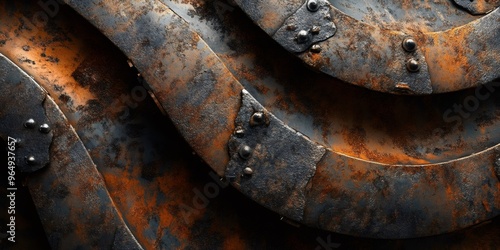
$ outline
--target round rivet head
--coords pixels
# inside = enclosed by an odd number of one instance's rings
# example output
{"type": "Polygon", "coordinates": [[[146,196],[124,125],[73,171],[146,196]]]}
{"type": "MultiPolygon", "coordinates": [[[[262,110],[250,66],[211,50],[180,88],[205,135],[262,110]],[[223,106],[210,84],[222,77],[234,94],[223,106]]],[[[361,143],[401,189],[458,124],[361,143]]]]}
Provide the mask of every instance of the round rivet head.
{"type": "Polygon", "coordinates": [[[250,125],[253,126],[257,126],[262,125],[266,122],[266,118],[264,113],[260,111],[258,111],[253,114],[250,121],[250,125]]]}
{"type": "Polygon", "coordinates": [[[316,44],[311,47],[311,52],[316,53],[320,53],[322,49],[320,45],[316,44]]]}
{"type": "Polygon", "coordinates": [[[34,156],[30,156],[26,158],[26,162],[30,165],[34,165],[36,164],[36,160],[34,156]]]}
{"type": "Polygon", "coordinates": [[[243,171],[244,174],[247,175],[252,175],[253,173],[253,169],[249,167],[246,167],[243,171]]]}
{"type": "Polygon", "coordinates": [[[36,123],[34,119],[29,119],[24,123],[24,127],[29,128],[31,129],[35,127],[36,123]]]}
{"type": "Polygon", "coordinates": [[[420,69],[420,65],[418,61],[414,59],[411,59],[407,61],[407,70],[411,72],[418,72],[420,69]]]}
{"type": "Polygon", "coordinates": [[[252,151],[251,147],[250,147],[246,145],[242,146],[241,145],[239,152],[239,156],[243,159],[249,159],[252,153],[252,151]]]}
{"type": "Polygon", "coordinates": [[[300,30],[297,35],[297,42],[300,43],[306,43],[309,39],[309,32],[305,30],[300,30]]]}
{"type": "Polygon", "coordinates": [[[245,137],[244,136],[245,132],[243,128],[241,127],[237,127],[234,132],[234,135],[239,138],[245,137]]]}
{"type": "Polygon", "coordinates": [[[311,32],[314,34],[318,34],[321,30],[321,27],[319,26],[314,26],[311,28],[311,32]]]}
{"type": "Polygon", "coordinates": [[[416,50],[417,49],[417,45],[415,40],[411,38],[407,38],[403,41],[402,45],[405,50],[409,52],[412,52],[416,50]]]}
{"type": "Polygon", "coordinates": [[[42,124],[39,129],[39,131],[46,134],[50,132],[50,126],[47,124],[42,124]]]}
{"type": "Polygon", "coordinates": [[[312,12],[314,12],[318,11],[320,5],[319,4],[318,0],[308,0],[307,5],[308,10],[312,12]]]}

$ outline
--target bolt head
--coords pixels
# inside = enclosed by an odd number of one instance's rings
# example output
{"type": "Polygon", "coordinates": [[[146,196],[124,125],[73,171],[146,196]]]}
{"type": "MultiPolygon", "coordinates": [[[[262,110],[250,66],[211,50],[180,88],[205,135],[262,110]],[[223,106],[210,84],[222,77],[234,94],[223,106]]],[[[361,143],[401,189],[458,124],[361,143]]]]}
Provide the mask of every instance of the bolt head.
{"type": "Polygon", "coordinates": [[[297,42],[300,43],[307,43],[305,42],[309,41],[309,32],[305,30],[300,30],[297,34],[297,42]]]}
{"type": "Polygon", "coordinates": [[[26,162],[30,165],[34,165],[36,164],[36,160],[34,156],[30,156],[26,158],[26,162]]]}
{"type": "Polygon", "coordinates": [[[249,167],[246,167],[243,171],[244,174],[247,175],[252,175],[253,173],[253,169],[249,167]]]}
{"type": "Polygon", "coordinates": [[[252,153],[252,148],[247,145],[243,145],[242,147],[241,145],[239,152],[239,156],[243,159],[249,159],[252,153]]]}
{"type": "Polygon", "coordinates": [[[318,11],[320,6],[319,1],[320,0],[308,0],[307,5],[308,10],[312,12],[314,12],[318,11]]]}
{"type": "Polygon", "coordinates": [[[407,38],[403,41],[402,45],[404,49],[408,52],[412,52],[416,50],[417,48],[417,44],[415,40],[411,38],[407,38]]]}
{"type": "Polygon", "coordinates": [[[39,129],[39,131],[46,134],[50,132],[50,126],[47,124],[42,124],[39,129]]]}
{"type": "Polygon", "coordinates": [[[24,127],[32,129],[35,128],[36,123],[34,119],[29,119],[24,123],[24,127]]]}
{"type": "Polygon", "coordinates": [[[420,65],[418,61],[414,59],[411,59],[407,61],[407,70],[411,72],[418,72],[420,69],[420,65]]]}

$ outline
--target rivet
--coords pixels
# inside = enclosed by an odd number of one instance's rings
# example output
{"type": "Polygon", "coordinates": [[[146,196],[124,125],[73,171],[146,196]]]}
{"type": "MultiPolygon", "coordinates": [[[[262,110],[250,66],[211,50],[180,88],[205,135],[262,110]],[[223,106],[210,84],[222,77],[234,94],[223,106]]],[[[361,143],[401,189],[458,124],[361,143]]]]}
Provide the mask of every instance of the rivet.
{"type": "Polygon", "coordinates": [[[244,174],[247,175],[252,175],[253,173],[253,169],[249,167],[246,167],[243,171],[244,174]]]}
{"type": "Polygon", "coordinates": [[[289,31],[295,31],[297,28],[298,27],[294,24],[291,24],[287,25],[286,29],[289,31]]]}
{"type": "Polygon", "coordinates": [[[309,39],[309,35],[308,31],[304,30],[300,30],[297,35],[297,42],[300,43],[304,43],[308,41],[309,39]]]}
{"type": "Polygon", "coordinates": [[[407,62],[407,67],[408,71],[413,72],[418,72],[420,69],[420,65],[418,61],[414,59],[409,59],[407,62]]]}
{"type": "Polygon", "coordinates": [[[47,124],[42,124],[39,129],[39,131],[46,134],[50,132],[50,126],[47,124]]]}
{"type": "Polygon", "coordinates": [[[403,41],[402,45],[404,49],[408,52],[412,52],[416,50],[417,49],[417,45],[415,40],[411,38],[407,38],[403,41]]]}
{"type": "Polygon", "coordinates": [[[321,27],[319,26],[314,26],[311,28],[311,32],[314,34],[318,34],[321,30],[321,27]]]}
{"type": "Polygon", "coordinates": [[[252,148],[247,145],[245,145],[240,147],[239,154],[241,158],[246,160],[246,159],[250,158],[250,157],[252,153],[252,148]]]}
{"type": "Polygon", "coordinates": [[[314,12],[318,11],[319,7],[320,7],[319,4],[318,0],[308,0],[307,5],[308,10],[312,12],[314,12]]]}
{"type": "Polygon", "coordinates": [[[262,125],[266,122],[266,118],[264,112],[258,111],[253,114],[250,121],[250,125],[253,126],[257,126],[262,125]]]}
{"type": "Polygon", "coordinates": [[[24,123],[24,127],[29,128],[31,129],[35,127],[36,123],[34,119],[29,119],[24,123]]]}
{"type": "Polygon", "coordinates": [[[36,160],[34,156],[30,156],[26,158],[26,162],[30,165],[32,165],[36,164],[36,160]]]}
{"type": "Polygon", "coordinates": [[[237,127],[234,132],[234,135],[239,138],[245,137],[244,136],[245,132],[243,128],[241,127],[237,127]]]}
{"type": "Polygon", "coordinates": [[[320,45],[316,44],[311,47],[311,52],[316,53],[320,53],[322,49],[320,45]]]}

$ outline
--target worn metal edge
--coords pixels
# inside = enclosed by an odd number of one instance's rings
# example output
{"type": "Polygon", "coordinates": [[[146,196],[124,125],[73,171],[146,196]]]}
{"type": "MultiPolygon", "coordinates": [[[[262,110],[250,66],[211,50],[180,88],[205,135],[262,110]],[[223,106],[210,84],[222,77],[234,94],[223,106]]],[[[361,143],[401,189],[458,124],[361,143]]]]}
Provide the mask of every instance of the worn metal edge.
{"type": "Polygon", "coordinates": [[[62,112],[51,97],[47,95],[46,91],[20,68],[5,56],[0,53],[0,59],[9,62],[23,75],[29,78],[29,82],[44,93],[44,97],[42,105],[48,120],[52,126],[51,133],[53,138],[49,147],[49,154],[50,160],[46,168],[37,171],[28,175],[27,185],[30,191],[38,213],[41,219],[50,244],[55,249],[70,247],[87,247],[99,245],[99,247],[121,248],[125,246],[130,249],[143,249],[130,231],[114,204],[112,199],[107,191],[105,183],[79,137],[62,112]],[[62,185],[67,184],[66,188],[72,188],[88,179],[81,179],[81,175],[73,175],[73,179],[65,179],[61,176],[75,171],[90,176],[96,181],[94,184],[99,190],[90,193],[86,196],[82,196],[75,190],[58,190],[58,186],[52,184],[62,185]],[[83,206],[85,210],[90,209],[93,217],[83,217],[78,220],[71,220],[77,218],[65,217],[59,211],[65,211],[76,217],[83,216],[78,210],[89,200],[93,201],[100,200],[109,203],[101,214],[99,207],[83,206]],[[94,233],[106,226],[105,222],[100,219],[106,212],[113,222],[109,225],[117,230],[112,234],[120,233],[119,237],[108,238],[109,245],[105,244],[106,238],[101,238],[106,233],[111,233],[105,230],[102,235],[94,233]],[[80,231],[62,230],[74,223],[88,229],[85,233],[80,231]],[[79,157],[65,162],[59,161],[58,157],[66,157],[78,151],[79,157]],[[50,192],[60,196],[63,191],[64,201],[56,201],[62,197],[49,197],[50,192]],[[56,223],[62,227],[50,227],[56,223]],[[50,204],[48,204],[44,197],[50,199],[50,204]],[[90,238],[97,241],[91,243],[90,238]],[[46,217],[52,217],[48,222],[46,217]]]}

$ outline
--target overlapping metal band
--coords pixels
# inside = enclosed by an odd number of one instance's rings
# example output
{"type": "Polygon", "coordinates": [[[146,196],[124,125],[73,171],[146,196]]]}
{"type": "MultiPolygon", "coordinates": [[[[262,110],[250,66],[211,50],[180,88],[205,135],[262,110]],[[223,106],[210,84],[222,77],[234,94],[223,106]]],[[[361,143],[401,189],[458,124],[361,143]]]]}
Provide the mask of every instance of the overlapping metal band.
{"type": "Polygon", "coordinates": [[[0,136],[13,136],[18,142],[19,152],[18,161],[20,170],[16,176],[20,182],[21,171],[30,173],[26,182],[31,194],[52,248],[85,248],[90,246],[100,248],[133,249],[142,249],[121,217],[108,193],[103,179],[78,136],[54,101],[32,78],[0,53],[0,74],[2,78],[0,85],[3,94],[2,103],[6,109],[0,110],[0,117],[3,123],[12,127],[0,126],[0,136]],[[27,126],[23,126],[24,121],[30,118],[39,123],[50,125],[50,133],[39,132],[45,138],[37,138],[38,131],[27,126]],[[28,160],[23,153],[28,152],[36,159],[32,162],[22,163],[28,160]]]}
{"type": "MultiPolygon", "coordinates": [[[[459,4],[476,13],[490,12],[483,17],[459,27],[454,27],[444,31],[430,32],[421,27],[414,27],[410,29],[394,30],[360,21],[339,10],[327,0],[296,0],[284,2],[277,0],[266,1],[262,0],[253,1],[238,0],[234,1],[265,31],[286,49],[294,53],[307,64],[320,71],[355,85],[383,92],[417,95],[450,92],[482,85],[500,77],[500,10],[498,1],[477,1],[459,4]],[[312,33],[313,27],[336,25],[336,33],[323,29],[316,34],[312,34],[305,46],[296,46],[301,44],[298,38],[300,31],[312,33]],[[416,48],[405,49],[402,45],[406,38],[412,38],[416,44],[416,48]],[[314,2],[320,10],[312,10],[307,6],[309,2],[314,2]],[[325,38],[313,40],[325,33],[330,34],[325,38]]],[[[413,7],[424,13],[422,20],[416,23],[453,22],[448,20],[435,20],[430,17],[438,18],[428,12],[439,12],[438,7],[445,4],[454,9],[458,8],[449,1],[436,1],[432,4],[418,3],[401,4],[404,11],[413,7]]],[[[391,16],[392,12],[386,13],[371,13],[373,19],[377,20],[382,16],[391,16]]],[[[353,8],[364,3],[351,3],[353,8]]],[[[449,11],[441,13],[441,17],[449,15],[449,11]]],[[[405,14],[396,13],[394,19],[405,14]]]]}
{"type": "MultiPolygon", "coordinates": [[[[387,238],[416,237],[452,231],[496,216],[500,211],[500,185],[494,164],[497,153],[493,147],[474,155],[439,164],[403,166],[382,164],[353,158],[327,150],[321,159],[317,158],[314,175],[308,176],[293,176],[285,181],[281,176],[264,176],[271,180],[255,187],[267,190],[241,190],[263,205],[294,218],[305,224],[348,234],[387,238]],[[270,205],[265,202],[283,197],[280,183],[303,183],[305,177],[308,184],[291,186],[300,189],[293,192],[305,195],[290,195],[288,202],[270,205]],[[303,197],[304,202],[294,202],[297,197],[303,197]],[[298,214],[291,211],[303,211],[297,216],[290,216],[298,214]]],[[[227,144],[236,136],[238,121],[244,121],[242,114],[249,111],[243,111],[242,86],[201,38],[190,29],[189,25],[162,2],[153,0],[137,2],[109,1],[66,1],[71,6],[96,26],[130,58],[148,81],[153,92],[184,137],[204,160],[221,175],[225,174],[231,156],[227,144]]],[[[288,168],[286,157],[291,152],[267,154],[263,151],[256,155],[274,163],[270,167],[288,168]]],[[[268,114],[272,117],[268,126],[281,126],[281,130],[294,131],[273,117],[267,109],[255,104],[252,111],[268,114]]],[[[262,144],[266,139],[255,141],[255,147],[265,148],[269,145],[262,144]]],[[[302,140],[316,144],[303,136],[299,135],[302,140]]],[[[236,180],[235,186],[241,187],[241,180],[236,180]]],[[[254,173],[250,178],[257,178],[258,174],[254,173]]],[[[282,138],[285,146],[288,138],[282,138]]]]}

